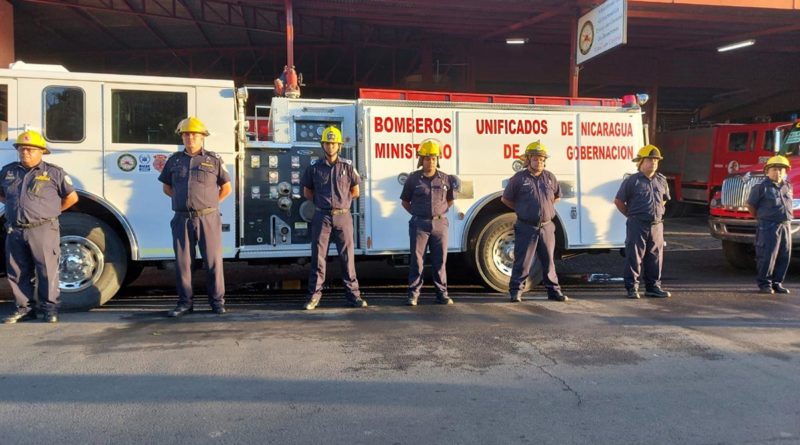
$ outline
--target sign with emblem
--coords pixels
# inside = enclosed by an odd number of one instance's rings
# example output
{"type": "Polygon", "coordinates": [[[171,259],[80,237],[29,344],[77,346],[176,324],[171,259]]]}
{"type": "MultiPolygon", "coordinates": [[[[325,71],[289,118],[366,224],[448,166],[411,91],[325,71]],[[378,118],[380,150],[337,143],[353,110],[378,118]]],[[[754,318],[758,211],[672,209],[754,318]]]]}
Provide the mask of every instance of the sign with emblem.
{"type": "Polygon", "coordinates": [[[119,169],[125,172],[129,172],[134,170],[137,166],[138,163],[136,157],[131,154],[126,153],[119,156],[117,160],[117,164],[119,169]]]}
{"type": "Polygon", "coordinates": [[[627,0],[607,0],[603,3],[578,19],[577,54],[576,64],[581,64],[596,56],[616,47],[627,43],[627,0]]]}
{"type": "Polygon", "coordinates": [[[164,168],[166,164],[168,157],[167,155],[161,154],[156,154],[154,155],[153,156],[153,166],[156,171],[159,172],[163,171],[164,168]]]}

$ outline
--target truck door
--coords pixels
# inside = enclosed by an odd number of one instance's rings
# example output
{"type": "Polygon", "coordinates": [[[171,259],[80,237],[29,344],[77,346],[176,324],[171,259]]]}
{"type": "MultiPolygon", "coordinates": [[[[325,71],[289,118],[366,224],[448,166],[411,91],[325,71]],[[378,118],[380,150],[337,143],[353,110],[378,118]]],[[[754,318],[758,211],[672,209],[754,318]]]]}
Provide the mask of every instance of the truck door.
{"type": "Polygon", "coordinates": [[[71,176],[77,189],[100,195],[102,194],[102,174],[82,174],[86,172],[98,172],[102,170],[100,126],[101,119],[100,82],[56,79],[20,78],[18,82],[17,135],[28,127],[37,130],[41,130],[52,152],[45,160],[63,167],[71,176]]]}
{"type": "MultiPolygon", "coordinates": [[[[425,138],[437,138],[442,144],[441,170],[449,174],[457,174],[458,161],[455,146],[454,110],[450,109],[418,108],[407,106],[364,106],[361,111],[364,130],[364,144],[367,162],[368,179],[364,193],[366,213],[367,252],[374,254],[387,253],[407,253],[409,248],[408,228],[409,214],[401,205],[400,196],[407,176],[417,170],[416,148],[425,138]]],[[[455,208],[451,207],[448,213],[448,219],[453,230],[455,208]]],[[[457,236],[450,236],[449,247],[457,247],[459,240],[457,236]]]]}
{"type": "MultiPolygon", "coordinates": [[[[573,152],[573,158],[577,158],[577,167],[578,209],[580,228],[580,245],[595,247],[623,245],[625,238],[625,218],[616,208],[613,202],[622,181],[626,174],[636,172],[636,166],[632,161],[638,149],[644,145],[641,117],[639,113],[598,113],[580,113],[577,120],[578,152],[573,152]]],[[[578,241],[568,240],[570,247],[579,247],[578,241]]]]}
{"type": "MultiPolygon", "coordinates": [[[[136,230],[140,259],[161,259],[174,257],[169,223],[172,216],[171,201],[162,191],[162,185],[157,178],[168,157],[180,149],[181,140],[174,132],[178,122],[186,116],[195,113],[196,108],[194,90],[189,87],[170,87],[154,85],[105,84],[103,97],[104,115],[102,132],[104,153],[101,167],[105,180],[104,197],[125,215],[136,230]]],[[[214,129],[210,128],[213,136],[214,129]]]]}
{"type": "Polygon", "coordinates": [[[0,162],[4,165],[17,159],[16,151],[12,145],[19,132],[17,124],[17,104],[16,81],[13,79],[0,78],[0,162]]]}

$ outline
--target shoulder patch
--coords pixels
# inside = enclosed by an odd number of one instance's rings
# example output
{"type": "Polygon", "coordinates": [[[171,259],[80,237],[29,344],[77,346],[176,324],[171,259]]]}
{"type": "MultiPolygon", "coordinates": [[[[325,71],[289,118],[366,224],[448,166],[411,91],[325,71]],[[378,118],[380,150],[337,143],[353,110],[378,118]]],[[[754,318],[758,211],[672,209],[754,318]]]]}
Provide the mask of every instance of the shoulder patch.
{"type": "Polygon", "coordinates": [[[353,166],[352,165],[352,161],[348,159],[341,159],[345,164],[353,166]]]}

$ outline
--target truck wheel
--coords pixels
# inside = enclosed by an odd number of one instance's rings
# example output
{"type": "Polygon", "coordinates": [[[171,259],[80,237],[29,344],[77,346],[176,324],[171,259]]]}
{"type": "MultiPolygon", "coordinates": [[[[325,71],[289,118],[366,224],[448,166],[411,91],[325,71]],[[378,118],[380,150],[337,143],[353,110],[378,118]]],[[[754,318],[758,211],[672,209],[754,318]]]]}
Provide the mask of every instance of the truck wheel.
{"type": "Polygon", "coordinates": [[[723,240],[722,245],[724,255],[727,262],[732,268],[743,270],[754,270],[756,266],[755,257],[755,248],[753,245],[723,240]]]}
{"type": "Polygon", "coordinates": [[[59,272],[62,308],[87,310],[104,304],[114,296],[120,288],[127,271],[127,260],[124,247],[120,239],[110,226],[95,217],[79,213],[65,213],[59,218],[61,229],[61,255],[59,265],[59,272]]]}
{"type": "MultiPolygon", "coordinates": [[[[479,233],[475,246],[475,250],[472,254],[477,272],[486,286],[498,292],[507,293],[514,259],[514,234],[513,227],[516,217],[513,213],[506,213],[495,216],[487,221],[484,227],[479,233]]],[[[537,283],[541,280],[542,274],[541,265],[536,260],[531,275],[523,287],[523,291],[529,290],[531,282],[537,283]]]]}

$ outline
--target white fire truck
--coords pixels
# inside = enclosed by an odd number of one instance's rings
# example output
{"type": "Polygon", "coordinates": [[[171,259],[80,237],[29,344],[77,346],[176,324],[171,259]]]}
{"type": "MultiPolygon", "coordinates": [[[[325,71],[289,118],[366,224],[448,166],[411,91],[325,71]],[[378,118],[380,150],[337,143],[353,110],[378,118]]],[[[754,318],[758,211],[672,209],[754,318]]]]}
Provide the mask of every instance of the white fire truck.
{"type": "Polygon", "coordinates": [[[264,142],[247,137],[247,88],[235,88],[232,81],[121,75],[71,73],[60,67],[17,64],[0,72],[0,126],[7,128],[0,137],[0,165],[16,160],[13,140],[27,128],[40,128],[54,152],[45,159],[66,168],[80,194],[80,202],[61,217],[62,249],[60,276],[63,304],[73,307],[92,307],[105,303],[123,286],[136,278],[144,266],[174,260],[169,227],[170,203],[156,179],[168,155],[182,148],[174,130],[178,121],[190,114],[199,117],[211,131],[205,146],[221,155],[232,175],[235,194],[221,204],[224,258],[266,264],[306,260],[310,253],[310,221],[315,207],[304,200],[299,179],[306,166],[323,155],[318,139],[324,126],[337,125],[344,134],[343,156],[354,160],[364,180],[361,197],[353,204],[357,256],[362,257],[408,255],[407,214],[399,203],[403,181],[416,167],[416,143],[432,136],[443,141],[442,170],[460,176],[462,186],[450,211],[449,252],[464,252],[486,285],[501,292],[506,289],[513,259],[513,213],[499,201],[506,179],[523,167],[517,158],[526,145],[537,139],[550,149],[547,168],[557,175],[564,194],[556,206],[559,255],[615,249],[624,244],[625,223],[611,202],[625,174],[635,170],[631,160],[645,141],[642,113],[634,95],[632,100],[484,95],[363,89],[358,100],[272,98],[269,120],[269,138],[264,142]]]}

